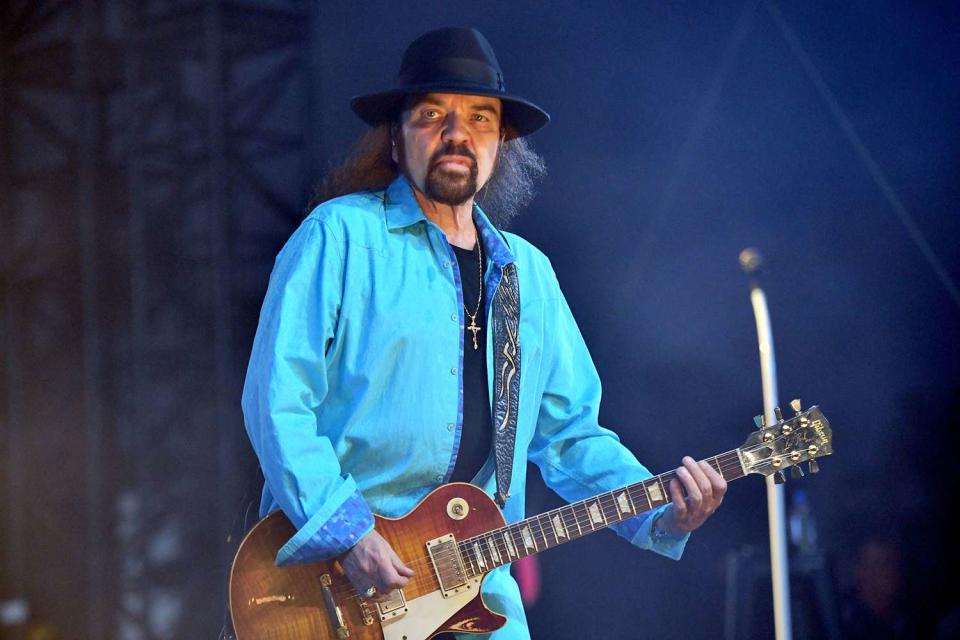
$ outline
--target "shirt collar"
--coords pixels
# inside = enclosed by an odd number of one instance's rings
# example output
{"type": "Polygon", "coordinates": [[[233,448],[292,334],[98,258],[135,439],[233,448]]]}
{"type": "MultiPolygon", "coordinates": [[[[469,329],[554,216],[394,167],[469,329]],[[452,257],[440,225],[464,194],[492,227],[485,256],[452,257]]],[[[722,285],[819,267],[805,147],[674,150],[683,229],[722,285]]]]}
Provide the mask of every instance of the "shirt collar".
{"type": "MultiPolygon", "coordinates": [[[[385,194],[385,212],[387,228],[391,230],[410,226],[418,222],[427,220],[414,195],[413,190],[404,176],[400,174],[387,188],[385,194]]],[[[474,204],[473,219],[480,233],[484,248],[492,262],[501,267],[515,261],[514,256],[504,237],[479,206],[474,204]]]]}
{"type": "Polygon", "coordinates": [[[415,197],[412,189],[404,176],[400,174],[387,188],[385,194],[385,211],[387,228],[391,230],[410,226],[426,218],[415,197]]]}

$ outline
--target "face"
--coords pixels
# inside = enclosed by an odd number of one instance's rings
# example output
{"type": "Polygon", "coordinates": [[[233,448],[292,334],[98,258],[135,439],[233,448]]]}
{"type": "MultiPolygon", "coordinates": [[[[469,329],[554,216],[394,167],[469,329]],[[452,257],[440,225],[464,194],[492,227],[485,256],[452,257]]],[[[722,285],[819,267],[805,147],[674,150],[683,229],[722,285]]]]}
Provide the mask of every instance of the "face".
{"type": "Polygon", "coordinates": [[[414,186],[430,199],[441,204],[459,205],[469,201],[487,181],[492,173],[501,139],[501,104],[499,99],[481,96],[431,93],[420,97],[410,104],[402,115],[393,156],[414,186]]]}

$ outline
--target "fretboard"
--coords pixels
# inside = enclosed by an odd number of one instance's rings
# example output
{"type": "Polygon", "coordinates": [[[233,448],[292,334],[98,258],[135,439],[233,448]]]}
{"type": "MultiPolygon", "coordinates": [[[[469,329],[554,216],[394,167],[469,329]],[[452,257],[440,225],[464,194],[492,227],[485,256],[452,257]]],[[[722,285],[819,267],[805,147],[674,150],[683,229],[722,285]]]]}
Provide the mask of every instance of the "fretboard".
{"type": "MultiPolygon", "coordinates": [[[[676,477],[676,471],[670,471],[627,486],[549,511],[459,542],[459,547],[466,572],[471,576],[480,575],[500,566],[573,540],[667,504],[670,500],[669,482],[676,477]]],[[[736,449],[706,460],[727,482],[745,475],[736,449]]]]}

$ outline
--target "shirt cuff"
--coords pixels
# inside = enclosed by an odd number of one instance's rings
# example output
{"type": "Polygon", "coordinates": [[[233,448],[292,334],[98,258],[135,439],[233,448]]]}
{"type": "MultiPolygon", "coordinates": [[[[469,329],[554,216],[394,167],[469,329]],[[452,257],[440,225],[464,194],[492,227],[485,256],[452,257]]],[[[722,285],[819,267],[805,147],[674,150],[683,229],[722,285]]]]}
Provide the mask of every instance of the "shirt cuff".
{"type": "Polygon", "coordinates": [[[354,546],[357,542],[374,528],[374,517],[369,507],[357,488],[351,476],[348,475],[345,481],[327,501],[279,551],[276,560],[278,566],[306,563],[329,559],[342,554],[354,546]]]}
{"type": "Polygon", "coordinates": [[[621,524],[619,533],[630,540],[631,544],[643,549],[650,550],[669,558],[676,560],[680,559],[691,533],[675,534],[664,534],[653,531],[653,522],[671,505],[667,504],[651,512],[644,518],[636,518],[621,524]]]}

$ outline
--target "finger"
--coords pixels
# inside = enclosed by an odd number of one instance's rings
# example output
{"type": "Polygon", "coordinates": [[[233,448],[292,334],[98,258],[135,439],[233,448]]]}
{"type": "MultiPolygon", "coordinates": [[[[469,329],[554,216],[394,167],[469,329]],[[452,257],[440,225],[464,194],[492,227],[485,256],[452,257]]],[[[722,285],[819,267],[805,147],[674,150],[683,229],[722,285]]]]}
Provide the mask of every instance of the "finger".
{"type": "Polygon", "coordinates": [[[677,479],[672,479],[669,484],[669,488],[673,505],[676,512],[676,518],[681,521],[685,518],[688,508],[684,495],[681,484],[677,479]]]}
{"type": "Polygon", "coordinates": [[[711,483],[700,464],[691,457],[687,456],[683,458],[684,467],[690,473],[700,492],[703,501],[709,501],[712,495],[712,487],[711,483]]]}
{"type": "Polygon", "coordinates": [[[712,485],[714,493],[724,494],[726,490],[726,481],[717,469],[705,461],[700,461],[698,465],[703,469],[704,473],[712,485]]]}
{"type": "MultiPolygon", "coordinates": [[[[398,588],[402,588],[410,579],[400,575],[393,567],[391,563],[390,565],[381,565],[379,572],[380,585],[383,587],[382,592],[387,593],[398,588]]],[[[381,590],[379,586],[377,590],[381,590]]]]}
{"type": "Polygon", "coordinates": [[[682,466],[677,470],[676,474],[682,483],[687,495],[688,502],[692,504],[699,504],[702,500],[702,495],[699,484],[686,467],[682,466]]]}
{"type": "Polygon", "coordinates": [[[414,575],[414,571],[403,562],[392,547],[390,547],[390,562],[393,568],[400,576],[411,577],[414,575]]]}
{"type": "Polygon", "coordinates": [[[708,464],[701,462],[701,465],[705,465],[704,473],[708,478],[712,487],[712,507],[711,512],[717,508],[723,500],[727,488],[727,484],[723,477],[708,464]]]}
{"type": "Polygon", "coordinates": [[[408,578],[413,576],[415,572],[412,569],[402,562],[398,556],[394,555],[393,562],[393,567],[396,572],[400,575],[408,578]]]}

